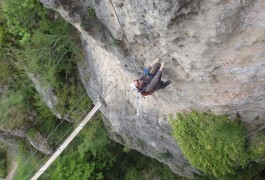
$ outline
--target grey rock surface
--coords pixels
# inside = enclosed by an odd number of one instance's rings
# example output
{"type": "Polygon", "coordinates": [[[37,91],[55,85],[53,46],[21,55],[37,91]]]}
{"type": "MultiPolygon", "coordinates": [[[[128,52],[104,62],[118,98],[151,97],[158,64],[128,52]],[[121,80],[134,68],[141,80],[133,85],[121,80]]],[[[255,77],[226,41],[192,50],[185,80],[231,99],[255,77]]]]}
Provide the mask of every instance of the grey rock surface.
{"type": "Polygon", "coordinates": [[[14,129],[0,128],[0,132],[1,134],[15,137],[20,138],[24,138],[26,135],[26,131],[28,131],[24,128],[18,129],[14,129]]]}
{"type": "Polygon", "coordinates": [[[47,154],[48,155],[52,153],[52,148],[44,137],[37,131],[32,135],[31,135],[28,133],[26,136],[26,137],[29,142],[34,148],[38,150],[44,154],[47,154]]]}
{"type": "Polygon", "coordinates": [[[193,1],[187,0],[159,0],[149,1],[145,0],[125,1],[112,0],[119,19],[116,17],[110,1],[106,0],[83,1],[73,0],[40,0],[45,6],[57,10],[63,17],[74,25],[81,33],[81,37],[86,54],[86,58],[79,65],[80,76],[87,91],[94,102],[100,100],[103,104],[101,110],[105,117],[104,123],[107,127],[111,138],[131,148],[135,149],[168,165],[172,170],[180,175],[192,178],[198,171],[191,167],[183,155],[177,143],[171,135],[171,130],[166,116],[178,112],[185,112],[195,109],[201,111],[206,111],[210,110],[216,113],[231,115],[239,114],[245,122],[252,126],[264,123],[265,119],[265,33],[265,0],[243,0],[239,1],[229,0],[224,1],[218,0],[193,1]],[[151,63],[157,56],[166,62],[163,77],[173,82],[166,89],[144,99],[129,89],[129,82],[136,78],[143,67],[151,63]],[[87,17],[87,10],[91,6],[95,9],[95,17],[87,17]],[[122,45],[115,45],[115,38],[123,41],[122,45]],[[125,36],[117,20],[119,20],[126,35],[125,36]],[[129,45],[126,41],[126,36],[133,50],[132,52],[129,45]]]}
{"type": "Polygon", "coordinates": [[[13,137],[15,136],[8,135],[4,133],[0,132],[0,142],[1,142],[8,146],[8,148],[14,152],[18,152],[18,151],[19,145],[18,147],[19,142],[18,138],[13,137]]]}

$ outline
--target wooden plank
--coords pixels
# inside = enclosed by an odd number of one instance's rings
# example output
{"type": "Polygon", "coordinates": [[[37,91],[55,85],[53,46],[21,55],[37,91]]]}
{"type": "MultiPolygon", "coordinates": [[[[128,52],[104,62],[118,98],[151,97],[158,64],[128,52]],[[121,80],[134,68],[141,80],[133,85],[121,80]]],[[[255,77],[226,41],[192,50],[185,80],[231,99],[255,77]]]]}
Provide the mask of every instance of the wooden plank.
{"type": "Polygon", "coordinates": [[[95,106],[84,119],[79,125],[69,136],[64,142],[50,158],[40,169],[31,179],[32,180],[37,180],[47,169],[53,162],[63,151],[75,137],[81,130],[91,118],[97,111],[101,105],[101,104],[99,101],[95,106]]]}

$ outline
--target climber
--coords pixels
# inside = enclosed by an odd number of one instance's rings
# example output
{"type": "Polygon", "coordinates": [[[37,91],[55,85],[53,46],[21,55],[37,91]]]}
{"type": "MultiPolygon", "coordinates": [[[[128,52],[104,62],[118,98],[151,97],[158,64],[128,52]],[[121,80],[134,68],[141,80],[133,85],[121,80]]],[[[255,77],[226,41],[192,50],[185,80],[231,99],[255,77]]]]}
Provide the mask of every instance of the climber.
{"type": "Polygon", "coordinates": [[[162,74],[162,70],[165,64],[165,62],[159,63],[159,59],[157,58],[148,68],[144,68],[144,70],[142,74],[137,79],[132,82],[131,82],[130,86],[132,90],[138,90],[138,91],[142,96],[146,96],[150,95],[154,92],[160,89],[163,89],[170,84],[170,80],[168,80],[165,82],[161,80],[162,74]]]}

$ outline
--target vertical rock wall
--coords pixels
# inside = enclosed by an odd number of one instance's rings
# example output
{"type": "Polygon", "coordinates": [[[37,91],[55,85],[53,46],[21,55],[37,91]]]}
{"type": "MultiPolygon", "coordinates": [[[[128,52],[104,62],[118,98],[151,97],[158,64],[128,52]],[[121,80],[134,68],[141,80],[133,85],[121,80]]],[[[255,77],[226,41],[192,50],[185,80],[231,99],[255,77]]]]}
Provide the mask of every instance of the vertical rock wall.
{"type": "Polygon", "coordinates": [[[56,0],[39,0],[45,5],[56,10],[76,27],[80,32],[86,54],[86,59],[79,63],[80,76],[87,91],[94,102],[99,100],[104,104],[101,109],[105,117],[105,122],[111,138],[169,165],[171,169],[180,175],[192,178],[197,170],[191,167],[183,155],[178,145],[172,137],[170,127],[167,120],[167,115],[194,109],[202,111],[210,110],[217,113],[232,115],[239,114],[243,120],[253,126],[264,123],[265,117],[265,83],[264,79],[265,73],[265,2],[261,0],[241,0],[236,1],[228,0],[224,1],[218,0],[193,1],[187,0],[158,0],[150,1],[144,0],[124,1],[112,0],[126,37],[123,33],[110,1],[106,0],[83,1],[73,0],[64,1],[56,0]],[[143,65],[147,65],[157,57],[162,59],[166,62],[163,77],[172,81],[171,85],[163,91],[156,92],[153,96],[143,98],[129,89],[129,82],[136,78],[143,65]],[[95,8],[95,16],[87,15],[89,7],[95,8]],[[127,37],[135,54],[133,54],[126,40],[127,37]],[[116,39],[124,41],[121,45],[115,44],[116,39]]]}

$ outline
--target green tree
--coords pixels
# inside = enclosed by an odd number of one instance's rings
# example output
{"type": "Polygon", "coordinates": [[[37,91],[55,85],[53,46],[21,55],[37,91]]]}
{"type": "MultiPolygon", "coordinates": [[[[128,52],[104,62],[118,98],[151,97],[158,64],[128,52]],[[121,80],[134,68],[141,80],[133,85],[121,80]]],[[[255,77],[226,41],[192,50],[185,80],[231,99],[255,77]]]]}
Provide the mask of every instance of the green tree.
{"type": "Polygon", "coordinates": [[[10,33],[19,38],[19,43],[24,44],[26,43],[30,40],[31,32],[34,28],[38,26],[39,19],[40,19],[45,16],[46,11],[45,11],[43,6],[41,5],[39,1],[35,0],[19,0],[21,1],[13,0],[3,0],[3,9],[4,13],[7,23],[8,28],[10,33]]]}
{"type": "Polygon", "coordinates": [[[111,168],[114,161],[115,160],[112,154],[108,151],[108,147],[107,147],[110,143],[105,130],[104,130],[100,114],[93,118],[92,122],[88,124],[76,138],[71,144],[65,152],[57,159],[49,170],[47,174],[42,177],[44,179],[80,179],[104,179],[104,172],[108,171],[111,168]]]}
{"type": "Polygon", "coordinates": [[[50,179],[59,180],[63,180],[67,179],[71,180],[82,179],[93,179],[95,174],[93,173],[95,170],[95,162],[87,162],[85,158],[82,158],[78,152],[71,151],[71,155],[64,155],[57,160],[54,164],[53,169],[54,169],[52,173],[51,172],[49,180],[50,179]]]}

